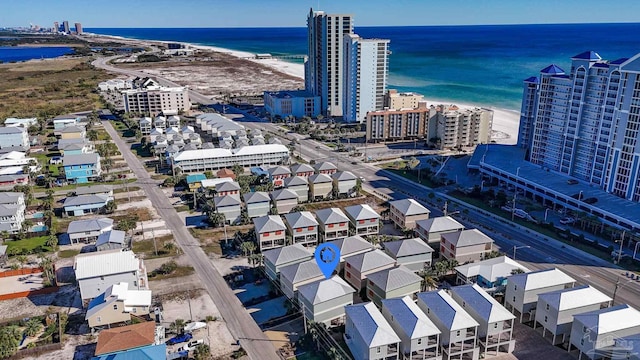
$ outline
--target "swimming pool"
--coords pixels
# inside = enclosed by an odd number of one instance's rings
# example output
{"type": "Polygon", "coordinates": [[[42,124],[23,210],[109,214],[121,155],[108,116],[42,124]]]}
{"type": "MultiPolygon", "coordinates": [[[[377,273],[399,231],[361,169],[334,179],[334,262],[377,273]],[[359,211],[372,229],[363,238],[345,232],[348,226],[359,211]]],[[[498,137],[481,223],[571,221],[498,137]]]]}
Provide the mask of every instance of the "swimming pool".
{"type": "Polygon", "coordinates": [[[32,233],[33,232],[42,232],[47,231],[48,227],[45,225],[36,225],[31,228],[32,233]]]}
{"type": "Polygon", "coordinates": [[[44,213],[42,212],[37,212],[33,214],[32,217],[35,218],[42,218],[44,217],[44,213]]]}

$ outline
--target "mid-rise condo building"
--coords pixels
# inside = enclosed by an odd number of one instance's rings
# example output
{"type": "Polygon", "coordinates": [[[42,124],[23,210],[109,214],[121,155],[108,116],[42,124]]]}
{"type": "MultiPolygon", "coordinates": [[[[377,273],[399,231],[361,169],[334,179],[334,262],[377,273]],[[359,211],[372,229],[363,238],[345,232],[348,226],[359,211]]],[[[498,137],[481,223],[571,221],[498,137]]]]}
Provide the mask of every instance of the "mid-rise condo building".
{"type": "Polygon", "coordinates": [[[182,111],[187,111],[192,107],[189,99],[188,88],[184,87],[165,87],[152,85],[147,87],[126,90],[122,91],[123,101],[126,112],[132,112],[154,116],[161,113],[166,114],[176,114],[182,111]]]}

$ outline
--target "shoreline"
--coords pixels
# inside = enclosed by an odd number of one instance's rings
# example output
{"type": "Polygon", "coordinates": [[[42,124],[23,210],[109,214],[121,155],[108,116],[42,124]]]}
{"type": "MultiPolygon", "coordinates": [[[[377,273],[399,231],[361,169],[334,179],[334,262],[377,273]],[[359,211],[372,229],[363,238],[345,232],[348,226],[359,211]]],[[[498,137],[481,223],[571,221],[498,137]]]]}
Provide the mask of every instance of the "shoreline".
{"type": "MultiPolygon", "coordinates": [[[[484,108],[492,110],[494,114],[492,126],[492,140],[499,144],[515,144],[517,140],[520,114],[519,110],[505,109],[479,104],[460,102],[443,99],[428,98],[424,97],[429,105],[448,105],[453,104],[462,109],[471,108],[484,108]]],[[[278,72],[304,80],[304,65],[302,64],[284,61],[277,59],[255,59],[253,53],[214,46],[182,42],[177,41],[172,43],[178,43],[196,49],[223,53],[259,64],[266,66],[278,72]]],[[[151,46],[161,44],[165,44],[171,41],[147,40],[127,38],[119,36],[96,34],[91,33],[91,37],[130,42],[151,46]]]]}

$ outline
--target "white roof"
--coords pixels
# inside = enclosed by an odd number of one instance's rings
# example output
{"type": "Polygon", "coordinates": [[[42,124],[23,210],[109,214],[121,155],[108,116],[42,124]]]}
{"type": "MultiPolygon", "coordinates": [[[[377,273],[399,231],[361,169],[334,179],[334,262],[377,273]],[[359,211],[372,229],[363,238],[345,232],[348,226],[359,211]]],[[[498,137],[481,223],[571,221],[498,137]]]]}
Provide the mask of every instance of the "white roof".
{"type": "Polygon", "coordinates": [[[455,230],[460,229],[464,229],[464,225],[461,224],[451,217],[449,216],[444,216],[442,217],[438,217],[422,220],[416,221],[416,226],[424,229],[428,232],[438,232],[455,230]]]}
{"type": "Polygon", "coordinates": [[[95,277],[136,271],[139,269],[141,260],[130,250],[118,250],[97,252],[77,255],[75,261],[74,268],[77,280],[95,277]]]}
{"type": "Polygon", "coordinates": [[[314,305],[328,301],[349,294],[355,293],[355,290],[343,279],[336,275],[328,279],[314,282],[309,284],[302,285],[298,287],[298,296],[305,298],[310,303],[314,305]]]}
{"type": "Polygon", "coordinates": [[[389,204],[399,210],[403,215],[408,216],[418,215],[425,214],[430,214],[430,211],[425,207],[413,199],[400,199],[402,200],[391,201],[389,204]]]}
{"type": "Polygon", "coordinates": [[[505,278],[511,275],[513,270],[520,269],[526,273],[531,271],[530,270],[514,260],[506,256],[503,256],[467,264],[456,267],[455,270],[467,278],[477,276],[481,276],[485,279],[491,282],[494,282],[501,278],[505,278]]]}
{"type": "Polygon", "coordinates": [[[539,300],[543,300],[552,307],[560,311],[579,308],[590,305],[598,304],[612,301],[612,299],[598,290],[590,286],[586,285],[541,294],[537,296],[539,300]]]}
{"type": "Polygon", "coordinates": [[[235,181],[231,178],[227,177],[222,177],[224,178],[205,179],[201,180],[201,186],[205,188],[214,187],[219,184],[222,183],[235,181]]]}
{"type": "Polygon", "coordinates": [[[402,330],[409,338],[413,339],[440,334],[440,330],[435,325],[414,302],[410,296],[406,296],[402,298],[382,299],[382,308],[392,316],[394,321],[398,323],[402,330]]]}
{"type": "Polygon", "coordinates": [[[463,303],[463,308],[470,308],[483,319],[488,323],[492,323],[500,321],[507,321],[515,318],[515,316],[499,303],[485,291],[476,284],[471,285],[463,285],[450,288],[452,292],[462,299],[463,303]]]}
{"type": "Polygon", "coordinates": [[[443,290],[419,293],[417,296],[419,301],[424,303],[430,311],[428,315],[430,314],[438,318],[448,330],[466,329],[472,327],[480,326],[454,299],[443,290]]]}
{"type": "Polygon", "coordinates": [[[346,306],[345,311],[347,318],[351,320],[356,330],[362,337],[369,348],[397,343],[401,341],[392,328],[375,305],[371,302],[354,305],[346,306]]]}
{"type": "Polygon", "coordinates": [[[610,333],[630,328],[640,327],[640,312],[626,304],[620,305],[580,314],[574,316],[574,321],[578,321],[592,331],[594,331],[598,334],[610,333]]]}
{"type": "Polygon", "coordinates": [[[547,269],[523,274],[518,274],[508,277],[507,282],[509,283],[513,283],[527,290],[531,290],[555,286],[563,284],[575,283],[576,280],[563,272],[555,268],[551,269],[547,269]]]}
{"type": "Polygon", "coordinates": [[[366,204],[359,205],[355,205],[347,207],[344,209],[349,216],[355,220],[378,219],[380,218],[380,215],[372,209],[370,205],[366,204]]]}

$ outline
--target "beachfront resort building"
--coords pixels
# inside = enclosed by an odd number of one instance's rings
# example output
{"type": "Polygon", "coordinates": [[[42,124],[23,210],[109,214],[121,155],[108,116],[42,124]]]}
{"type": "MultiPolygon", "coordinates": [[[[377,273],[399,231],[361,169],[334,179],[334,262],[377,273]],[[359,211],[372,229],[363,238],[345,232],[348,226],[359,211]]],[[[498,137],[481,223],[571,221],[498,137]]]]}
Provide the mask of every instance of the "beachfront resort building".
{"type": "Polygon", "coordinates": [[[178,153],[170,159],[175,170],[185,173],[199,173],[231,167],[237,164],[245,167],[286,164],[289,160],[289,150],[286,146],[277,144],[267,144],[265,145],[257,145],[245,146],[239,149],[232,149],[212,148],[192,150],[185,150],[178,153]]]}
{"type": "Polygon", "coordinates": [[[388,49],[390,40],[382,39],[364,39],[355,34],[346,34],[344,40],[344,87],[343,120],[347,122],[357,122],[362,123],[366,121],[366,116],[368,112],[383,108],[388,76],[388,49]]]}
{"type": "Polygon", "coordinates": [[[152,86],[123,90],[122,94],[125,111],[155,116],[161,113],[165,114],[169,113],[174,114],[184,111],[190,111],[191,105],[187,87],[167,87],[151,85],[152,86]]]}
{"type": "Polygon", "coordinates": [[[273,118],[284,118],[288,116],[293,116],[297,118],[308,117],[315,117],[321,113],[321,101],[319,96],[316,96],[307,91],[301,90],[287,90],[274,92],[270,91],[264,91],[264,103],[265,109],[273,118]]]}
{"type": "Polygon", "coordinates": [[[344,86],[345,75],[344,70],[344,35],[353,34],[353,16],[346,14],[328,14],[322,11],[315,12],[311,9],[307,18],[308,50],[308,57],[305,63],[305,89],[313,95],[320,97],[321,102],[320,109],[324,116],[343,116],[344,86]]]}
{"type": "Polygon", "coordinates": [[[371,111],[366,114],[366,140],[370,142],[385,141],[395,141],[413,139],[421,139],[428,138],[428,127],[430,110],[425,101],[421,101],[415,108],[402,108],[398,109],[386,108],[381,110],[371,111]]]}
{"type": "Polygon", "coordinates": [[[385,95],[384,102],[384,107],[391,109],[413,109],[418,108],[420,102],[424,102],[424,96],[420,94],[410,92],[400,93],[395,89],[389,89],[385,95]]]}

